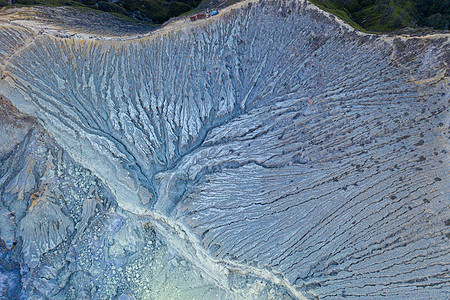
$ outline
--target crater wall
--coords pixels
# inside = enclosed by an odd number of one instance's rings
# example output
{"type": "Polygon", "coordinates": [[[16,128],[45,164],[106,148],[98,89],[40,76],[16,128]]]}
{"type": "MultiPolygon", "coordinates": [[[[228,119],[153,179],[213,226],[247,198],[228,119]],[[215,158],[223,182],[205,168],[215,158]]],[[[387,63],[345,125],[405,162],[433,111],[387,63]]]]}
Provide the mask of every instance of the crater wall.
{"type": "MultiPolygon", "coordinates": [[[[34,34],[31,42],[17,51],[6,48],[5,53],[14,53],[4,63],[0,88],[19,109],[33,115],[70,156],[100,179],[111,192],[121,209],[162,222],[170,228],[165,239],[179,245],[178,251],[211,274],[220,269],[227,286],[231,279],[227,270],[259,277],[285,287],[292,297],[340,298],[345,297],[445,298],[449,296],[448,279],[450,225],[449,198],[449,77],[449,36],[409,37],[381,36],[358,33],[307,3],[299,1],[260,1],[242,5],[213,18],[192,24],[182,20],[150,35],[126,41],[109,39],[61,38],[48,34],[34,34]]],[[[2,39],[21,45],[25,32],[4,26],[2,39]]]]}

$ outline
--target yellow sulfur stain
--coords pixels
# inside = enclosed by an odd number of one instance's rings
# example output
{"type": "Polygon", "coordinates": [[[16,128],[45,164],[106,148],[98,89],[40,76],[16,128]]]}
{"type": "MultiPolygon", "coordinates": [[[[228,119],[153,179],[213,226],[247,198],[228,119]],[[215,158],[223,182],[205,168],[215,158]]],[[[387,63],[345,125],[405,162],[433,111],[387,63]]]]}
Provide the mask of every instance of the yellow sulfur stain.
{"type": "Polygon", "coordinates": [[[30,210],[38,203],[41,201],[45,200],[47,192],[48,186],[49,185],[44,184],[44,185],[40,187],[38,192],[34,193],[31,197],[31,201],[32,201],[30,206],[29,209],[30,210]]]}
{"type": "Polygon", "coordinates": [[[435,77],[430,78],[421,80],[415,80],[411,75],[411,79],[406,83],[419,84],[430,84],[434,82],[437,82],[441,80],[446,78],[445,75],[448,68],[447,68],[443,70],[435,77]]]}

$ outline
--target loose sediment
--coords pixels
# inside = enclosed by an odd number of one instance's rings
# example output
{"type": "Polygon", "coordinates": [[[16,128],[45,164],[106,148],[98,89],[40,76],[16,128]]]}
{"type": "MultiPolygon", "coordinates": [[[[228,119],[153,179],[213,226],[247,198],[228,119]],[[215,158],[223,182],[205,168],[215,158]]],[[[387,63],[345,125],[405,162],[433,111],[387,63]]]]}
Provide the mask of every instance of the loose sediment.
{"type": "MultiPolygon", "coordinates": [[[[59,196],[67,197],[58,176],[47,182],[49,189],[56,224],[68,225],[50,233],[50,241],[31,247],[24,235],[23,253],[33,258],[32,268],[52,267],[66,274],[47,296],[62,295],[79,282],[87,282],[97,274],[88,267],[72,267],[89,261],[86,249],[93,229],[108,233],[97,250],[115,253],[97,265],[100,270],[116,259],[125,271],[133,256],[140,277],[158,278],[172,274],[167,267],[176,256],[178,271],[202,286],[189,295],[219,298],[336,298],[377,297],[412,298],[448,298],[449,230],[449,121],[448,34],[416,38],[361,34],[303,1],[255,1],[241,3],[208,20],[191,23],[180,20],[148,35],[124,37],[88,38],[86,32],[69,39],[27,29],[24,24],[0,24],[0,60],[4,79],[0,80],[0,90],[20,111],[32,115],[53,140],[46,148],[63,151],[69,162],[60,172],[73,165],[81,170],[74,178],[90,177],[96,188],[87,186],[68,211],[53,206],[65,206],[59,196]],[[45,253],[60,252],[69,262],[55,267],[45,253]],[[147,253],[162,273],[152,273],[144,267],[147,253]]],[[[31,157],[11,172],[5,156],[0,156],[3,166],[0,173],[1,196],[25,198],[22,228],[32,228],[37,208],[28,200],[37,190],[44,172],[29,174],[19,170],[37,168],[44,161],[61,161],[55,153],[53,159],[20,151],[20,157],[31,157]],[[20,182],[36,181],[36,186],[24,184],[25,190],[5,188],[20,182]]],[[[160,297],[157,278],[143,286],[129,278],[122,291],[112,296],[160,297]]],[[[114,292],[102,282],[126,282],[124,274],[98,278],[96,297],[114,292]]],[[[175,277],[172,298],[190,289],[175,277]]],[[[26,278],[31,286],[43,274],[37,271],[26,278]]],[[[12,243],[15,224],[1,236],[12,243]]],[[[31,297],[34,290],[30,288],[25,291],[31,297]]]]}

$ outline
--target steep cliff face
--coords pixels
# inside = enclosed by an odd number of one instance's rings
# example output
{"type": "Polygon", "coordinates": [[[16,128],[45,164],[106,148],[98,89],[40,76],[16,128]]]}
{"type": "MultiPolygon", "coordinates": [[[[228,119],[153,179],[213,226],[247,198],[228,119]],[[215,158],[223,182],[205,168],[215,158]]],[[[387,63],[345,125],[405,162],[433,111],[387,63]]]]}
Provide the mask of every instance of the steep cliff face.
{"type": "MultiPolygon", "coordinates": [[[[127,268],[135,259],[145,265],[143,251],[147,249],[161,273],[177,282],[175,290],[190,291],[180,280],[170,276],[170,251],[184,263],[176,266],[206,289],[195,288],[193,294],[254,298],[353,297],[448,297],[449,233],[449,88],[448,83],[449,35],[412,38],[362,35],[303,1],[258,1],[240,3],[217,17],[191,24],[184,20],[175,22],[154,33],[138,38],[87,38],[84,32],[71,39],[25,28],[26,23],[0,24],[1,90],[21,112],[32,115],[71,161],[89,174],[108,195],[102,197],[119,205],[121,230],[110,230],[110,242],[97,247],[109,252],[127,268]],[[162,246],[155,250],[148,239],[156,232],[155,238],[162,246]],[[205,283],[197,275],[209,278],[205,283]]],[[[43,191],[27,202],[19,229],[9,229],[21,236],[23,254],[18,256],[31,268],[39,268],[43,255],[63,243],[61,253],[82,252],[93,224],[90,217],[103,200],[92,191],[81,198],[94,199],[72,204],[86,217],[71,215],[43,191]],[[42,240],[32,221],[48,213],[50,241],[42,240]]],[[[40,159],[34,158],[17,167],[17,181],[0,174],[3,197],[30,199],[38,173],[27,173],[40,159]]],[[[143,288],[141,279],[125,278],[119,271],[116,283],[135,297],[160,297],[157,278],[143,288]]],[[[70,281],[87,275],[65,263],[58,268],[66,270],[66,289],[49,289],[60,297],[69,291],[70,281]]],[[[98,280],[95,292],[88,288],[90,297],[101,297],[107,289],[98,280]]],[[[31,273],[21,272],[26,278],[42,278],[43,268],[31,273]]],[[[9,171],[8,159],[2,153],[2,168],[9,171]]],[[[101,258],[98,269],[108,267],[108,259],[101,258]]],[[[142,277],[155,276],[142,269],[142,277]]],[[[2,151],[12,153],[19,151],[6,147],[2,151]]],[[[24,129],[16,129],[17,135],[23,136],[24,129]]],[[[104,221],[99,228],[111,228],[104,221]]]]}

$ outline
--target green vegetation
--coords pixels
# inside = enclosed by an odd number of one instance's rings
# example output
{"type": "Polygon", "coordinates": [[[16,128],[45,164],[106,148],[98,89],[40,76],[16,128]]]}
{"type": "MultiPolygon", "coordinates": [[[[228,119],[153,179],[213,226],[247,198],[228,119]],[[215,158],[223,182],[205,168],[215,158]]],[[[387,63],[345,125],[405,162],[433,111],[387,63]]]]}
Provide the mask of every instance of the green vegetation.
{"type": "MultiPolygon", "coordinates": [[[[159,24],[163,23],[172,17],[174,17],[191,10],[199,5],[201,0],[109,0],[12,0],[11,4],[22,5],[67,6],[71,6],[81,8],[90,8],[112,13],[116,15],[122,16],[149,23],[155,23],[159,24]]],[[[0,0],[0,7],[8,5],[8,0],[0,0]]]]}
{"type": "MultiPolygon", "coordinates": [[[[448,30],[450,26],[450,0],[309,0],[314,4],[327,11],[337,16],[359,30],[375,32],[384,32],[409,27],[413,28],[426,27],[448,30]]],[[[12,0],[12,4],[27,5],[68,6],[95,9],[107,12],[130,19],[159,24],[164,22],[173,17],[185,14],[198,6],[202,9],[215,0],[206,0],[199,6],[202,0],[12,0]]],[[[0,0],[0,7],[8,5],[8,0],[0,0]]]]}
{"type": "Polygon", "coordinates": [[[420,27],[429,27],[435,29],[439,29],[448,30],[450,25],[450,0],[309,0],[313,3],[325,10],[336,15],[358,29],[362,28],[367,31],[380,32],[390,31],[407,27],[415,28],[420,27]]]}

